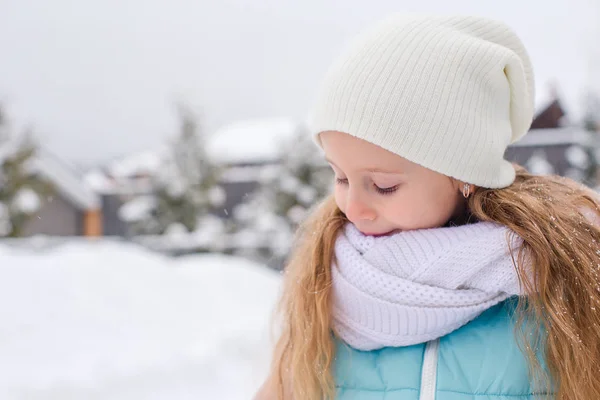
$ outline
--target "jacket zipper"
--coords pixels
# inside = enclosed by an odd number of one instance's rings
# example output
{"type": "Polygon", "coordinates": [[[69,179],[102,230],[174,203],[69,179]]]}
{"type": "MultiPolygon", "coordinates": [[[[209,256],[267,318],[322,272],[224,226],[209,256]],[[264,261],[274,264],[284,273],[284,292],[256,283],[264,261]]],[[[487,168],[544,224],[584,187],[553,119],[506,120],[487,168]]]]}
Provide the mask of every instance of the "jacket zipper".
{"type": "Polygon", "coordinates": [[[436,391],[437,371],[438,355],[439,339],[427,342],[425,350],[422,369],[420,393],[419,400],[435,400],[436,391]]]}

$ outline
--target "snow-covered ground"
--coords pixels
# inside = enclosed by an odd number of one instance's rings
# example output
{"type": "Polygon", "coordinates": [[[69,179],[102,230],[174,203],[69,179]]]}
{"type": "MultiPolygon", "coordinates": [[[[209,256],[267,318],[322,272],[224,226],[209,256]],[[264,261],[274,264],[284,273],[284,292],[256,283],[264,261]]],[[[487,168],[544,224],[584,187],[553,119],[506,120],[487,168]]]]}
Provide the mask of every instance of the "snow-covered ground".
{"type": "Polygon", "coordinates": [[[269,363],[270,339],[269,320],[279,292],[280,275],[243,259],[214,255],[192,256],[176,259],[161,256],[136,246],[103,240],[96,242],[69,241],[55,248],[34,251],[0,245],[0,399],[169,399],[250,399],[263,380],[269,363]]]}

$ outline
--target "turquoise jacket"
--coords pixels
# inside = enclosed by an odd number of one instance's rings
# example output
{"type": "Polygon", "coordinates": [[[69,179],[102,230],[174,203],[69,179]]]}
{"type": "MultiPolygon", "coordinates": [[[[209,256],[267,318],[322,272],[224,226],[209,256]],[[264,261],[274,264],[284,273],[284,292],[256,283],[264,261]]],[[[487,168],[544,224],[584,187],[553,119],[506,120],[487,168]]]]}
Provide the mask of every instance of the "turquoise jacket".
{"type": "Polygon", "coordinates": [[[510,299],[488,310],[467,325],[433,342],[405,347],[387,348],[371,351],[358,351],[338,340],[334,373],[338,400],[515,400],[554,399],[551,394],[543,394],[545,390],[534,390],[529,382],[527,358],[519,348],[515,337],[513,316],[516,300],[510,299]]]}

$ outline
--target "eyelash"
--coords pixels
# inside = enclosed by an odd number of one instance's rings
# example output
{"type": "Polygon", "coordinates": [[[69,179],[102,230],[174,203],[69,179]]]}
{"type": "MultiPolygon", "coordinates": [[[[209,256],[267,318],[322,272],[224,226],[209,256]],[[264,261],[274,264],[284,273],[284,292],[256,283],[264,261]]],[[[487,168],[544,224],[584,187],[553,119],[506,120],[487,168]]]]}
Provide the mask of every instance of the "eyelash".
{"type": "MultiPolygon", "coordinates": [[[[388,195],[393,193],[397,191],[399,185],[394,186],[389,188],[381,188],[376,185],[373,185],[376,191],[380,194],[384,195],[388,195]]],[[[336,183],[342,185],[342,184],[346,184],[348,183],[347,179],[344,179],[336,178],[336,183]]]]}

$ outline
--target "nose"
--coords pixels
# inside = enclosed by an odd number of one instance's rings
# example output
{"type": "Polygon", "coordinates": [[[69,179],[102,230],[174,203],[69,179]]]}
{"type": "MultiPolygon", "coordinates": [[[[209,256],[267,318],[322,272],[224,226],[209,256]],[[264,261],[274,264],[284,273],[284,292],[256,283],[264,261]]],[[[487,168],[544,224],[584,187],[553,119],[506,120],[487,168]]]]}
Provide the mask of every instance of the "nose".
{"type": "Polygon", "coordinates": [[[359,221],[371,221],[375,220],[376,216],[376,212],[373,208],[369,207],[368,203],[362,198],[360,193],[352,190],[348,190],[346,202],[345,213],[347,217],[351,222],[356,223],[359,221]]]}

